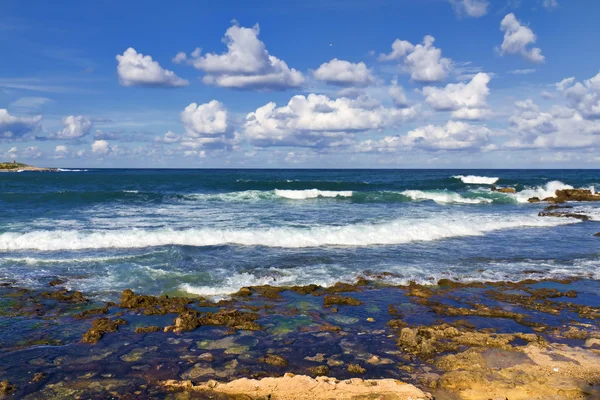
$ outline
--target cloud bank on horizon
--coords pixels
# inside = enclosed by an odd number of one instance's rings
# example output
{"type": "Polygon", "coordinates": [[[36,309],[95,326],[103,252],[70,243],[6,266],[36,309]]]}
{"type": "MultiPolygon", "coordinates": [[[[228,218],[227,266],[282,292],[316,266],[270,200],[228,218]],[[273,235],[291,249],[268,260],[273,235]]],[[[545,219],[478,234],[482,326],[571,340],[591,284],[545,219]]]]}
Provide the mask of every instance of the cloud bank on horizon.
{"type": "MultiPolygon", "coordinates": [[[[58,16],[67,2],[50,10],[25,8],[12,0],[0,7],[0,29],[5,37],[19,39],[20,45],[0,41],[0,49],[11,62],[0,65],[0,159],[16,159],[32,163],[64,166],[213,167],[599,167],[600,155],[600,55],[590,50],[600,37],[589,36],[596,22],[590,17],[600,6],[592,3],[586,11],[562,0],[543,0],[495,2],[484,0],[440,0],[424,6],[407,1],[384,2],[376,9],[359,0],[324,7],[317,0],[276,10],[266,6],[253,11],[240,6],[236,13],[251,24],[206,19],[198,26],[191,25],[194,14],[166,10],[162,16],[148,9],[137,16],[136,25],[124,26],[120,16],[108,22],[115,31],[93,32],[91,8],[108,6],[71,4],[69,16],[86,14],[86,24],[65,27],[58,16]],[[57,31],[62,40],[47,43],[40,20],[57,31]],[[437,16],[429,15],[433,6],[437,16]]],[[[226,4],[214,14],[229,10],[226,4]]],[[[195,3],[182,0],[191,9],[195,3]]]]}

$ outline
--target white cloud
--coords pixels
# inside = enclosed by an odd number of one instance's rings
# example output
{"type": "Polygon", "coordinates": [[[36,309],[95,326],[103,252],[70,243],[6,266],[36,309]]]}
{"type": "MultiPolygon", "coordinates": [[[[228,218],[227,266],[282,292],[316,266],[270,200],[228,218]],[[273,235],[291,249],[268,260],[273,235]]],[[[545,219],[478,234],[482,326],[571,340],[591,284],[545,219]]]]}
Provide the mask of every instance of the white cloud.
{"type": "Polygon", "coordinates": [[[479,150],[485,147],[489,142],[492,131],[485,126],[479,125],[473,125],[465,122],[455,121],[448,121],[446,124],[441,126],[429,125],[412,130],[405,135],[387,136],[378,140],[369,140],[359,143],[356,147],[356,151],[361,152],[396,152],[417,149],[428,151],[451,150],[479,150]]]}
{"type": "Polygon", "coordinates": [[[13,140],[20,139],[30,133],[37,131],[41,128],[41,121],[42,117],[40,115],[32,117],[19,117],[11,115],[6,109],[0,109],[0,140],[13,140]]]}
{"type": "MultiPolygon", "coordinates": [[[[185,135],[181,140],[182,145],[189,147],[214,146],[224,145],[228,143],[228,138],[230,131],[228,123],[228,113],[223,104],[213,99],[210,103],[200,104],[192,103],[185,108],[180,117],[185,129],[185,135]]],[[[165,136],[165,140],[176,139],[172,135],[169,137],[165,136]]]]}
{"type": "Polygon", "coordinates": [[[397,107],[404,107],[408,105],[408,101],[405,94],[402,86],[398,84],[397,79],[393,79],[389,88],[388,89],[388,93],[397,107]]]}
{"type": "Polygon", "coordinates": [[[543,0],[543,5],[546,9],[551,10],[558,7],[558,1],[556,0],[543,0]]]}
{"type": "Polygon", "coordinates": [[[565,79],[556,85],[557,90],[565,96],[573,107],[579,111],[585,118],[596,119],[600,119],[600,72],[597,75],[583,82],[576,82],[574,77],[565,79]]]}
{"type": "Polygon", "coordinates": [[[180,53],[175,57],[179,62],[185,59],[196,68],[206,73],[203,79],[204,83],[223,87],[243,89],[281,89],[299,87],[305,81],[302,73],[292,68],[289,68],[285,62],[269,54],[263,42],[258,39],[260,30],[258,24],[251,28],[246,28],[236,25],[232,26],[226,31],[224,40],[228,49],[226,53],[220,54],[211,53],[201,56],[201,49],[196,49],[189,58],[180,53]]]}
{"type": "Polygon", "coordinates": [[[317,70],[313,72],[313,76],[317,79],[333,85],[344,86],[353,86],[364,87],[374,82],[374,78],[370,69],[366,67],[365,62],[353,63],[335,58],[330,61],[321,65],[317,70]]]}
{"type": "Polygon", "coordinates": [[[68,116],[62,120],[63,129],[55,133],[51,138],[56,139],[78,139],[88,134],[90,131],[92,124],[90,120],[85,116],[68,116]]]}
{"type": "Polygon", "coordinates": [[[600,120],[585,119],[577,110],[568,107],[554,106],[548,111],[543,111],[530,99],[523,101],[515,102],[516,111],[510,119],[510,129],[517,136],[503,145],[507,148],[533,149],[538,148],[554,149],[559,148],[590,148],[594,146],[600,146],[600,120]]]}
{"type": "Polygon", "coordinates": [[[70,152],[67,146],[63,145],[57,145],[55,148],[55,158],[66,158],[69,154],[70,156],[70,152]]]}
{"type": "Polygon", "coordinates": [[[391,108],[386,108],[366,97],[360,97],[356,99],[343,98],[331,99],[324,95],[310,94],[306,96],[298,95],[292,98],[286,106],[278,107],[272,102],[267,104],[248,114],[243,127],[243,134],[246,139],[259,145],[294,145],[310,147],[334,147],[346,144],[353,133],[387,128],[397,126],[416,117],[419,111],[418,106],[403,109],[391,108]]]}
{"type": "Polygon", "coordinates": [[[545,58],[541,53],[541,49],[536,47],[527,48],[531,45],[535,43],[537,39],[536,36],[530,28],[522,25],[512,12],[504,17],[500,24],[500,28],[504,33],[504,39],[500,49],[500,54],[521,54],[522,57],[530,61],[538,63],[543,62],[545,58]]]}
{"type": "Polygon", "coordinates": [[[469,83],[463,83],[449,84],[442,88],[428,86],[423,88],[422,92],[425,97],[425,101],[437,111],[453,111],[452,117],[462,119],[480,119],[489,115],[490,111],[487,106],[487,98],[489,94],[489,89],[487,85],[491,79],[487,73],[477,73],[469,83]]]}
{"type": "Polygon", "coordinates": [[[481,17],[487,14],[487,9],[489,5],[488,0],[449,0],[456,12],[459,17],[465,15],[476,18],[481,17]]]}
{"type": "Polygon", "coordinates": [[[514,70],[508,71],[509,74],[518,75],[522,75],[534,73],[536,72],[536,69],[518,69],[514,70]]]}
{"type": "Polygon", "coordinates": [[[46,104],[50,103],[52,100],[48,98],[44,97],[29,97],[25,96],[27,97],[22,97],[10,103],[10,107],[15,109],[32,110],[36,110],[46,104]]]}
{"type": "Polygon", "coordinates": [[[392,45],[392,51],[388,54],[380,54],[379,61],[386,61],[402,59],[404,70],[409,73],[414,81],[421,82],[437,82],[446,79],[453,67],[453,63],[451,59],[441,57],[441,50],[433,45],[435,38],[429,35],[424,37],[423,44],[414,45],[407,41],[396,39],[392,45]]]}
{"type": "Polygon", "coordinates": [[[159,63],[153,60],[151,56],[145,56],[134,49],[130,47],[121,55],[117,55],[118,65],[117,70],[119,78],[120,84],[124,86],[164,87],[181,87],[189,85],[188,81],[177,76],[174,72],[162,68],[159,63]]]}
{"type": "Polygon", "coordinates": [[[97,140],[92,143],[91,148],[92,152],[99,155],[107,155],[111,153],[113,149],[112,148],[109,142],[105,140],[97,140]]]}

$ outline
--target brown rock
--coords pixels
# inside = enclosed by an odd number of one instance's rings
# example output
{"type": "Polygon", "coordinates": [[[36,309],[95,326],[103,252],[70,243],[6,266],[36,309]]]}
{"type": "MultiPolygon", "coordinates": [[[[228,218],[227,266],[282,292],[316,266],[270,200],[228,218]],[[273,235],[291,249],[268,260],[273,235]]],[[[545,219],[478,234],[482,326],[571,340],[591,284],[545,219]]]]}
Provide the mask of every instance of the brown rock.
{"type": "Polygon", "coordinates": [[[98,318],[92,322],[92,327],[83,335],[82,342],[91,344],[96,343],[102,338],[105,333],[117,331],[119,325],[122,325],[127,323],[125,320],[121,319],[112,320],[108,318],[98,318]]]}
{"type": "Polygon", "coordinates": [[[543,211],[538,214],[538,216],[547,217],[549,216],[552,217],[573,218],[578,219],[583,221],[587,221],[589,220],[589,216],[582,214],[571,213],[565,212],[555,212],[543,211]]]}
{"type": "Polygon", "coordinates": [[[87,302],[87,299],[81,292],[77,291],[70,292],[70,291],[64,289],[54,292],[43,292],[41,295],[44,297],[54,299],[58,301],[71,302],[76,303],[87,302]]]}
{"type": "Polygon", "coordinates": [[[312,375],[317,376],[325,376],[329,375],[330,371],[328,367],[329,366],[322,365],[308,368],[308,372],[312,375]]]}
{"type": "Polygon", "coordinates": [[[496,190],[501,193],[516,193],[516,189],[514,188],[500,188],[496,190]]]}
{"type": "Polygon", "coordinates": [[[181,313],[185,308],[185,306],[193,302],[193,300],[185,297],[175,297],[171,298],[167,295],[159,296],[137,295],[132,291],[127,289],[122,292],[120,303],[120,308],[137,309],[142,309],[145,315],[160,315],[170,313],[181,313]]]}
{"type": "Polygon", "coordinates": [[[347,296],[333,295],[327,295],[323,297],[325,307],[330,307],[333,305],[343,305],[358,306],[363,304],[363,302],[359,300],[352,297],[347,296]]]}
{"type": "Polygon", "coordinates": [[[135,333],[148,333],[157,332],[161,330],[163,330],[158,326],[147,326],[145,327],[138,327],[135,329],[135,333]]]}
{"type": "Polygon", "coordinates": [[[531,197],[533,198],[529,198],[528,201],[530,203],[538,203],[542,200],[539,199],[539,197],[531,197]]]}
{"type": "Polygon", "coordinates": [[[265,357],[258,360],[263,363],[264,363],[278,367],[285,367],[288,365],[288,361],[284,358],[282,356],[269,354],[265,357]]]}
{"type": "Polygon", "coordinates": [[[8,395],[15,391],[16,390],[16,386],[10,383],[8,380],[3,380],[5,381],[0,381],[0,395],[8,395]]]}
{"type": "Polygon", "coordinates": [[[349,364],[347,368],[347,371],[353,374],[358,374],[356,375],[363,374],[366,372],[366,371],[367,370],[358,364],[349,364]]]}

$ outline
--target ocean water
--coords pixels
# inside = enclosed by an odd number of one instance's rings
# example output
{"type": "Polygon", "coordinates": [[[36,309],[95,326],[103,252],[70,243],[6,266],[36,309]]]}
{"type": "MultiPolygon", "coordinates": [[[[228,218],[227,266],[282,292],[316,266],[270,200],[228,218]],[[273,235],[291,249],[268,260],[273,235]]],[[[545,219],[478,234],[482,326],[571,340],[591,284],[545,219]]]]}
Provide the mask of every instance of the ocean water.
{"type": "Polygon", "coordinates": [[[10,281],[24,287],[41,288],[57,277],[67,281],[66,286],[104,300],[114,300],[125,287],[148,294],[195,294],[222,298],[244,286],[265,284],[278,285],[332,284],[341,281],[350,282],[361,276],[376,276],[388,283],[433,283],[442,278],[470,281],[514,280],[572,276],[600,279],[600,238],[592,236],[600,230],[600,204],[574,203],[574,211],[589,214],[591,221],[536,216],[545,204],[528,204],[527,198],[551,196],[556,189],[571,187],[600,188],[600,170],[98,170],[90,169],[43,173],[0,174],[0,281],[10,281]],[[504,194],[490,191],[490,185],[516,187],[518,194],[504,194]]]}

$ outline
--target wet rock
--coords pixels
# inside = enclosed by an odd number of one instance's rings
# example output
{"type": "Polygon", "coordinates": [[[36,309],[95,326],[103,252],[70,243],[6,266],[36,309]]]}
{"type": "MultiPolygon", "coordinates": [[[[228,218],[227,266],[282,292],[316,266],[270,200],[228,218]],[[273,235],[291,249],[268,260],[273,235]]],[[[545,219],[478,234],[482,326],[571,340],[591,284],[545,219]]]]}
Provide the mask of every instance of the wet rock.
{"type": "Polygon", "coordinates": [[[32,382],[36,383],[41,381],[45,379],[46,378],[46,374],[41,372],[40,373],[36,373],[32,379],[32,382]]]}
{"type": "Polygon", "coordinates": [[[236,294],[233,295],[237,296],[246,297],[252,295],[252,291],[250,288],[246,287],[242,287],[236,294]]]}
{"type": "Polygon", "coordinates": [[[408,296],[410,296],[422,298],[429,298],[429,297],[433,296],[433,292],[430,288],[414,283],[415,282],[410,282],[409,287],[408,296]]]}
{"type": "Polygon", "coordinates": [[[528,201],[530,203],[538,203],[542,200],[539,199],[539,197],[531,197],[533,198],[529,198],[528,201]]]}
{"type": "Polygon", "coordinates": [[[45,292],[41,293],[42,297],[53,299],[59,301],[65,302],[80,303],[89,301],[82,293],[78,291],[59,290],[55,292],[45,292]]]}
{"type": "Polygon", "coordinates": [[[211,352],[205,352],[207,353],[203,353],[198,356],[198,360],[208,362],[213,362],[215,359],[211,352]]]}
{"type": "Polygon", "coordinates": [[[393,319],[389,321],[388,320],[387,324],[390,328],[397,329],[403,328],[408,326],[408,324],[402,320],[400,319],[393,319]]]}
{"type": "Polygon", "coordinates": [[[328,366],[322,365],[318,366],[308,368],[309,375],[310,374],[316,376],[325,376],[329,375],[330,371],[328,366]]]}
{"type": "Polygon", "coordinates": [[[284,367],[288,366],[288,361],[284,358],[282,356],[269,354],[264,357],[259,359],[260,362],[268,364],[273,366],[280,367],[284,367]]]}
{"type": "Polygon", "coordinates": [[[363,302],[355,298],[349,296],[331,295],[326,295],[323,299],[324,303],[324,307],[330,307],[333,305],[343,305],[358,306],[363,304],[363,302]]]}
{"type": "Polygon", "coordinates": [[[96,315],[107,314],[109,311],[108,305],[104,307],[91,309],[89,310],[85,310],[82,312],[73,316],[75,318],[80,319],[84,319],[89,318],[96,315]]]}
{"type": "Polygon", "coordinates": [[[572,209],[573,207],[574,206],[556,205],[551,205],[544,208],[544,211],[552,211],[560,209],[572,209]]]}
{"type": "Polygon", "coordinates": [[[254,313],[241,312],[237,310],[230,310],[222,309],[215,313],[212,312],[202,313],[194,309],[185,309],[175,320],[173,325],[165,328],[165,331],[172,331],[176,332],[191,331],[201,326],[225,326],[237,330],[262,330],[261,326],[254,322],[260,316],[254,313]]]}
{"type": "Polygon", "coordinates": [[[105,333],[118,331],[118,326],[128,323],[125,320],[121,319],[112,320],[108,318],[98,318],[92,322],[92,327],[88,331],[84,333],[82,338],[82,342],[87,343],[93,344],[98,342],[102,338],[105,333]]]}
{"type": "Polygon", "coordinates": [[[350,373],[358,375],[364,374],[366,371],[367,370],[358,364],[349,364],[347,368],[347,371],[350,373]]]}
{"type": "Polygon", "coordinates": [[[582,214],[573,213],[565,212],[555,212],[543,211],[539,213],[538,212],[538,216],[546,217],[550,217],[571,218],[578,219],[583,221],[587,221],[589,220],[589,216],[582,214]]]}
{"type": "Polygon", "coordinates": [[[120,303],[120,307],[130,309],[141,309],[145,315],[163,315],[169,313],[182,313],[187,305],[193,302],[193,300],[185,297],[174,297],[172,298],[166,295],[160,296],[159,297],[144,295],[137,295],[132,291],[127,289],[122,292],[120,303]]]}
{"type": "Polygon", "coordinates": [[[308,356],[304,358],[304,359],[308,361],[319,362],[324,362],[325,358],[325,354],[323,353],[318,353],[314,356],[308,356]]]}
{"type": "Polygon", "coordinates": [[[292,291],[298,294],[305,295],[310,294],[317,295],[321,293],[323,288],[321,286],[313,284],[309,284],[311,285],[301,286],[294,286],[290,288],[290,291],[292,291]]]}
{"type": "Polygon", "coordinates": [[[16,386],[12,384],[7,380],[3,380],[5,381],[0,381],[0,395],[8,395],[12,393],[16,390],[16,386]]]}
{"type": "Polygon", "coordinates": [[[499,188],[496,190],[500,193],[516,193],[516,189],[514,188],[508,187],[506,188],[499,188]]]}
{"type": "Polygon", "coordinates": [[[593,235],[596,237],[600,237],[600,232],[597,233],[593,235]]]}
{"type": "Polygon", "coordinates": [[[157,332],[162,330],[163,329],[158,326],[148,326],[144,327],[136,327],[135,332],[136,333],[148,333],[157,332]]]}
{"type": "Polygon", "coordinates": [[[374,323],[375,321],[375,319],[371,317],[370,317],[366,319],[367,322],[374,323]]]}
{"type": "Polygon", "coordinates": [[[65,281],[60,279],[56,279],[49,282],[49,286],[53,286],[52,287],[61,285],[66,282],[65,281]]]}
{"type": "Polygon", "coordinates": [[[562,189],[555,192],[556,199],[560,202],[571,201],[600,201],[600,194],[594,194],[588,189],[562,189]]]}

